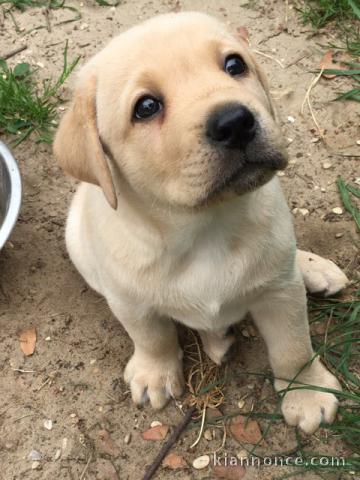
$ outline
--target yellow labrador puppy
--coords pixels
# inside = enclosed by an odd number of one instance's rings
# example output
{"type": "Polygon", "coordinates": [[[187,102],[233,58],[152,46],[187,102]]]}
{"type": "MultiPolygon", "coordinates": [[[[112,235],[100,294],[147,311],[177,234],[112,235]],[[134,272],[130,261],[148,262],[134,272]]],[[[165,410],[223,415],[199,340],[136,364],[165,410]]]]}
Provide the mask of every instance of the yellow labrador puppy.
{"type": "MultiPolygon", "coordinates": [[[[216,20],[204,14],[190,12],[159,16],[131,29],[114,39],[81,69],[71,107],[62,120],[55,142],[55,153],[64,171],[82,181],[72,202],[67,223],[66,242],[72,260],[90,286],[105,296],[111,309],[133,339],[135,350],[125,370],[125,380],[130,383],[133,401],[140,405],[148,398],[154,408],[162,408],[170,396],[180,396],[183,388],[182,355],[177,336],[175,321],[197,330],[202,338],[205,351],[218,364],[234,339],[226,335],[227,329],[250,311],[267,345],[277,391],[286,389],[290,380],[338,390],[341,386],[314,355],[309,334],[304,280],[310,290],[334,293],[346,284],[346,276],[332,263],[308,252],[297,251],[291,217],[275,173],[286,166],[286,158],[265,79],[244,41],[233,36],[216,20]]],[[[332,393],[303,389],[288,391],[283,398],[282,410],[287,422],[309,432],[316,430],[322,420],[333,422],[338,402],[332,393]]]]}

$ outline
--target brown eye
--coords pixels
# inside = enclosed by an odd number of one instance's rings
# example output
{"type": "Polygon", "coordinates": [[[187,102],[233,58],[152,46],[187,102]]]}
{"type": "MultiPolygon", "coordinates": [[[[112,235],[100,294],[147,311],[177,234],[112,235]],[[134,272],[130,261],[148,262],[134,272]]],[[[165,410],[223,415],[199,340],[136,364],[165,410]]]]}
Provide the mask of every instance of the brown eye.
{"type": "Polygon", "coordinates": [[[224,65],[224,69],[229,75],[234,76],[240,75],[244,74],[247,70],[247,66],[243,59],[238,55],[237,54],[233,54],[226,57],[224,65]]]}
{"type": "Polygon", "coordinates": [[[161,101],[151,96],[142,96],[137,102],[134,109],[134,118],[137,120],[142,120],[149,119],[156,115],[156,114],[162,110],[163,106],[161,101]]]}

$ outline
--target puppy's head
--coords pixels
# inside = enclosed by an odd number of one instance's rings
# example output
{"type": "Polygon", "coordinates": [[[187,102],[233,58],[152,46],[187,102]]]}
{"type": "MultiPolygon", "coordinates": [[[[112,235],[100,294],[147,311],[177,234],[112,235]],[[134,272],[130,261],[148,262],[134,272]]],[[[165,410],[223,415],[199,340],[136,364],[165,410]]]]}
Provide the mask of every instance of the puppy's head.
{"type": "Polygon", "coordinates": [[[245,41],[234,37],[216,20],[203,14],[190,12],[159,16],[129,30],[113,40],[84,67],[80,73],[73,104],[62,120],[55,141],[55,153],[65,171],[81,180],[100,185],[111,205],[115,207],[123,185],[147,201],[155,201],[182,207],[198,207],[250,191],[266,183],[276,171],[287,165],[265,79],[258,67],[245,41]]]}

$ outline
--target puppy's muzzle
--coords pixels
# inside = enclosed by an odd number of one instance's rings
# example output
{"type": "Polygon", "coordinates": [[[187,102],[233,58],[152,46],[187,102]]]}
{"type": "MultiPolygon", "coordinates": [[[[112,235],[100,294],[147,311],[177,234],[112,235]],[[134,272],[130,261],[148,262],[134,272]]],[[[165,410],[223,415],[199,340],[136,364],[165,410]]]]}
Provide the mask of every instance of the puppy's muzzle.
{"type": "Polygon", "coordinates": [[[244,150],[250,142],[254,139],[257,128],[257,123],[253,114],[246,106],[236,103],[232,103],[219,107],[211,113],[206,125],[206,135],[210,142],[213,146],[228,149],[235,149],[244,150]]]}

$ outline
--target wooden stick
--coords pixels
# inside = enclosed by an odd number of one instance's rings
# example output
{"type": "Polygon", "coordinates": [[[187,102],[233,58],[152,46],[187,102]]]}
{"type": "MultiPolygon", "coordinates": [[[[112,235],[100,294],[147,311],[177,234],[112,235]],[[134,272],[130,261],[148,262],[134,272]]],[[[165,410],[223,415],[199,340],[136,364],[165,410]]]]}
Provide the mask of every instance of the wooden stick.
{"type": "Polygon", "coordinates": [[[26,44],[15,49],[0,57],[2,60],[6,60],[25,50],[28,48],[26,44]]]}
{"type": "Polygon", "coordinates": [[[167,441],[163,446],[151,465],[148,468],[142,480],[151,480],[165,457],[172,447],[176,442],[189,423],[196,409],[195,406],[188,409],[185,415],[180,423],[176,427],[167,441]]]}

